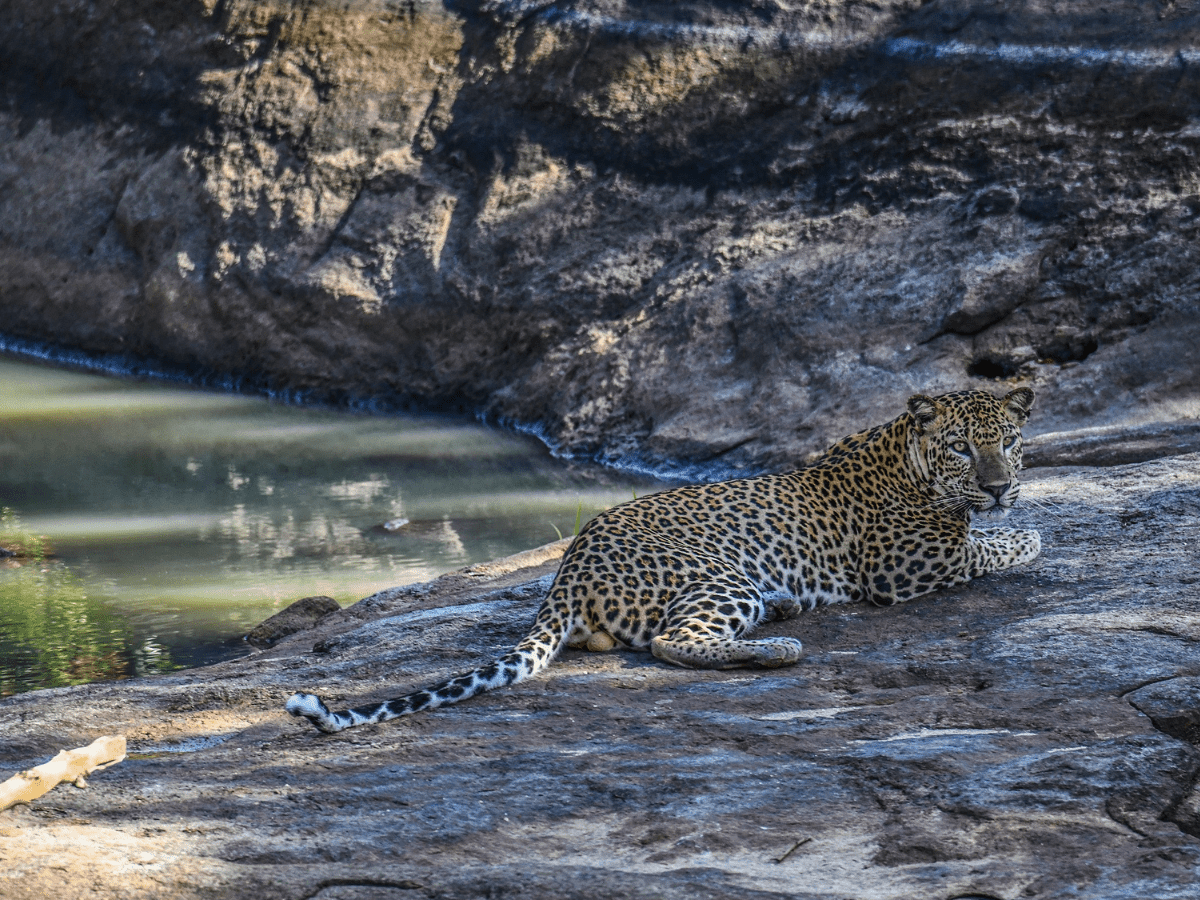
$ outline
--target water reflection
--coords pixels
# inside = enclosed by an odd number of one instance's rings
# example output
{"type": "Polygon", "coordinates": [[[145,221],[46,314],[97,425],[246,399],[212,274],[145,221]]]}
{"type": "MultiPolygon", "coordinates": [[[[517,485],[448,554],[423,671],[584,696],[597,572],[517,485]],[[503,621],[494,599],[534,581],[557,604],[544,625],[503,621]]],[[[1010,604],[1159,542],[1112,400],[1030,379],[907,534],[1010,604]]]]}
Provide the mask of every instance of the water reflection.
{"type": "Polygon", "coordinates": [[[11,509],[0,509],[0,601],[0,697],[39,687],[64,686],[173,669],[169,653],[149,640],[139,642],[129,631],[121,617],[86,593],[80,578],[59,562],[48,558],[42,540],[22,530],[11,509]]]}
{"type": "MultiPolygon", "coordinates": [[[[579,506],[584,518],[655,486],[600,471],[572,469],[553,460],[534,442],[457,420],[380,418],[275,405],[262,400],[106,378],[0,358],[0,504],[15,508],[29,531],[45,534],[90,605],[87,618],[108,635],[118,622],[120,651],[105,676],[143,669],[156,659],[189,666],[236,652],[240,635],[295,598],[321,593],[346,604],[385,587],[431,578],[444,571],[543,544],[573,530],[579,506]],[[390,531],[381,525],[409,520],[390,531]],[[101,626],[100,609],[112,620],[101,626]]],[[[63,586],[35,589],[0,578],[0,606],[7,615],[18,606],[40,603],[63,586]]],[[[19,628],[0,618],[0,640],[9,641],[19,628]]]]}

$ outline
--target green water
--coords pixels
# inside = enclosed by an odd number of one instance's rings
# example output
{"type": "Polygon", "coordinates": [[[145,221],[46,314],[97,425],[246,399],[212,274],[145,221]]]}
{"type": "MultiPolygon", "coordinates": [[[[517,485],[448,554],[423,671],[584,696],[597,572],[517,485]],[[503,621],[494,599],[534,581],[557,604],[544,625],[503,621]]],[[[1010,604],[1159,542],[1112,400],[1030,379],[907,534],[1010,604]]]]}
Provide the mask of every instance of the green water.
{"type": "Polygon", "coordinates": [[[658,486],[626,476],[555,461],[535,441],[456,419],[378,417],[281,405],[259,399],[93,375],[0,357],[0,506],[12,511],[0,524],[0,546],[20,532],[45,536],[50,558],[0,561],[0,694],[216,661],[246,651],[241,637],[253,626],[299,597],[325,593],[345,605],[384,588],[429,579],[448,570],[528,549],[572,533],[578,520],[658,486]],[[391,532],[379,526],[407,519],[409,523],[391,532]]]}

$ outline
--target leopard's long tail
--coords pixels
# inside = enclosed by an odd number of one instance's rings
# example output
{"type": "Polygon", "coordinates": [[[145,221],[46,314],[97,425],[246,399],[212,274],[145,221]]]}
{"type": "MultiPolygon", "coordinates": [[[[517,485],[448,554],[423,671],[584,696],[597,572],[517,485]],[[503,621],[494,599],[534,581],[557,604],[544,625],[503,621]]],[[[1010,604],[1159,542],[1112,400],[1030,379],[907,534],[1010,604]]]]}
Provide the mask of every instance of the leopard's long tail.
{"type": "Polygon", "coordinates": [[[332,712],[317,695],[296,692],[287,702],[286,710],[293,715],[306,717],[322,732],[335,733],[350,727],[381,722],[427,709],[459,702],[489,690],[518,683],[540,672],[555,659],[565,645],[573,624],[570,604],[564,587],[552,589],[540,608],[533,627],[528,635],[511,651],[490,664],[424,689],[384,702],[332,712]]]}

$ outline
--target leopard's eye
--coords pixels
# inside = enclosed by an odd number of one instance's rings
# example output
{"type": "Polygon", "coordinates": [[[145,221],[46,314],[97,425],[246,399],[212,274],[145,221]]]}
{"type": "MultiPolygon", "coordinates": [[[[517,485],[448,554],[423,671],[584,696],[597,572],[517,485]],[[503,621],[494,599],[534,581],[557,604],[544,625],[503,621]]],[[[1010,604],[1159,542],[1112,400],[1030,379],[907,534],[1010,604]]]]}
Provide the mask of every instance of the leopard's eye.
{"type": "Polygon", "coordinates": [[[1008,435],[1003,442],[1003,449],[1007,451],[1012,449],[1017,443],[1017,435],[1008,435]]]}
{"type": "Polygon", "coordinates": [[[967,442],[962,440],[957,440],[950,443],[951,449],[960,454],[967,454],[969,451],[969,446],[967,442]]]}

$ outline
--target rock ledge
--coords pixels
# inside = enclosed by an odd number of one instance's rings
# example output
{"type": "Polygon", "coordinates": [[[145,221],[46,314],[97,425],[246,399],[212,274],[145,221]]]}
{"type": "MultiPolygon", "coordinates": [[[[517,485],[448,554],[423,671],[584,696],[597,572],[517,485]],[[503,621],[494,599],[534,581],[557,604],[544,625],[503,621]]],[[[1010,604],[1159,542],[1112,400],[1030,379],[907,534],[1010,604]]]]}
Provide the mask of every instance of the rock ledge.
{"type": "Polygon", "coordinates": [[[1045,551],[1034,565],[896,608],[848,607],[822,610],[767,629],[803,639],[810,655],[795,668],[766,672],[697,672],[668,668],[644,654],[571,652],[533,682],[430,713],[328,737],[283,714],[282,703],[293,689],[317,689],[334,703],[382,698],[464,669],[509,647],[525,633],[563,546],[373,596],[242,660],[163,677],[24,694],[0,703],[0,774],[14,772],[108,732],[128,735],[130,759],[93,777],[86,792],[63,786],[32,804],[0,814],[0,893],[8,900],[110,896],[167,900],[199,898],[480,898],[504,894],[574,898],[862,898],[1086,896],[1095,900],[1191,899],[1200,873],[1200,702],[1200,577],[1195,566],[1200,516],[1200,454],[1125,466],[1032,472],[1014,520],[1041,528],[1045,551]]]}

